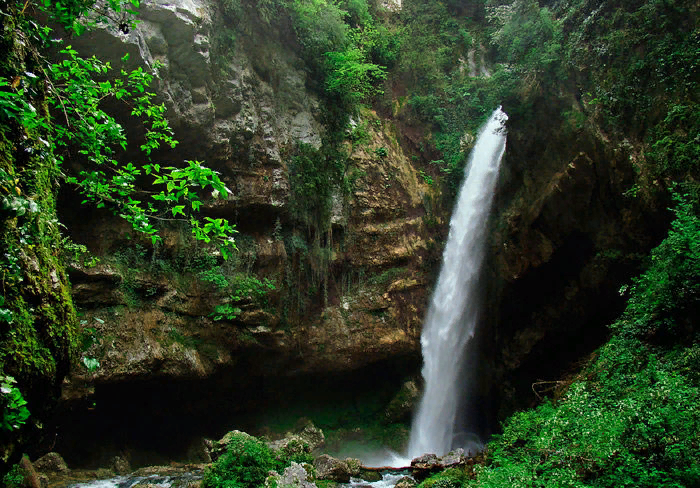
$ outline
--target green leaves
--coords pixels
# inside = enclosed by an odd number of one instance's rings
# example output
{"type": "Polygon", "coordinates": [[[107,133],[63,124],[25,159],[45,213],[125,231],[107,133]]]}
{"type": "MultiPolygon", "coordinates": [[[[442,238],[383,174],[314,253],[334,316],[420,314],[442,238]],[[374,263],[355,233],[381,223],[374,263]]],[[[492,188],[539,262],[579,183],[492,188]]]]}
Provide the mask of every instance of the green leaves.
{"type": "Polygon", "coordinates": [[[9,431],[18,430],[21,426],[25,424],[30,415],[30,413],[26,406],[27,404],[16,384],[14,377],[8,375],[0,374],[0,408],[2,408],[2,417],[0,420],[0,430],[9,431]]]}
{"type": "Polygon", "coordinates": [[[157,222],[180,219],[190,222],[195,237],[206,242],[216,241],[226,259],[235,248],[233,237],[236,229],[224,219],[211,219],[202,223],[193,213],[201,209],[204,195],[209,191],[213,198],[228,198],[229,191],[220,179],[218,173],[195,161],[187,161],[184,167],[169,166],[163,167],[158,163],[135,164],[131,162],[123,163],[116,157],[129,146],[125,131],[115,119],[101,108],[105,99],[111,98],[131,104],[131,115],[143,121],[145,141],[139,148],[147,157],[163,146],[175,147],[177,143],[165,115],[165,105],[153,103],[155,95],[147,90],[154,76],[140,67],[128,72],[122,70],[120,76],[101,81],[95,79],[110,72],[110,65],[95,58],[82,58],[70,45],[60,52],[67,57],[50,67],[55,90],[50,102],[63,117],[55,122],[55,143],[60,146],[77,146],[89,165],[77,175],[65,175],[65,181],[77,185],[85,197],[85,202],[95,203],[98,208],[108,206],[119,216],[130,222],[134,230],[149,235],[154,243],[159,240],[157,222]],[[164,188],[145,198],[133,196],[143,193],[136,180],[144,174],[150,177],[151,185],[164,188]]]}
{"type": "Polygon", "coordinates": [[[366,55],[359,47],[354,47],[342,52],[325,52],[330,68],[326,81],[327,90],[331,93],[346,99],[351,103],[359,103],[375,93],[379,93],[379,89],[374,86],[377,81],[386,79],[386,69],[373,63],[365,62],[366,55]]]}
{"type": "Polygon", "coordinates": [[[263,486],[269,471],[277,467],[272,450],[262,441],[245,433],[235,432],[226,435],[230,437],[226,452],[204,472],[202,487],[209,488],[255,487],[263,486]]]}
{"type": "Polygon", "coordinates": [[[622,317],[613,325],[613,329],[620,333],[641,337],[656,341],[666,341],[693,333],[695,329],[693,316],[700,310],[700,258],[700,220],[689,197],[674,193],[676,204],[674,211],[676,217],[672,224],[668,236],[651,254],[651,265],[647,271],[634,281],[626,310],[622,317]]]}
{"type": "Polygon", "coordinates": [[[97,370],[100,366],[100,365],[99,361],[95,358],[86,356],[83,356],[82,361],[83,365],[87,368],[89,372],[93,372],[97,370]]]}

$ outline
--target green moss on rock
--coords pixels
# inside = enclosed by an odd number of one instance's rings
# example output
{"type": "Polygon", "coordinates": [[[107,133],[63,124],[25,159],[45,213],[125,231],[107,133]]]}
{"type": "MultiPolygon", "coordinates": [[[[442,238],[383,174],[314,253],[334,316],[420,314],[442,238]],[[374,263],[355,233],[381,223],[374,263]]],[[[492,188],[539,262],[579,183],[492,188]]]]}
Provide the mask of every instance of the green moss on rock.
{"type": "MultiPolygon", "coordinates": [[[[4,313],[0,319],[0,372],[16,377],[18,387],[27,400],[31,415],[30,424],[17,431],[3,434],[0,440],[0,456],[5,464],[18,460],[22,447],[46,420],[60,393],[60,385],[69,368],[76,345],[76,316],[70,294],[70,289],[60,252],[61,237],[55,210],[55,202],[59,170],[46,136],[41,129],[24,127],[4,112],[0,117],[0,294],[4,313]]],[[[2,19],[3,45],[9,48],[0,54],[0,78],[9,79],[20,77],[20,83],[30,83],[24,73],[37,69],[38,59],[13,38],[18,35],[11,16],[2,19]]],[[[48,120],[42,84],[36,83],[23,96],[48,120]]],[[[7,468],[0,464],[0,473],[7,468]]]]}

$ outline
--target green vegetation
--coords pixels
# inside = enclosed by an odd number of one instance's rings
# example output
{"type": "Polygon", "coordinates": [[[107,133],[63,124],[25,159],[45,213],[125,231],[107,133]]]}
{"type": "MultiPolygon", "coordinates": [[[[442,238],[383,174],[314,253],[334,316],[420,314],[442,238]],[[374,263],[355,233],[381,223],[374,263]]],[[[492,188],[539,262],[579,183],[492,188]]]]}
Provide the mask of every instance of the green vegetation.
{"type": "MultiPolygon", "coordinates": [[[[37,22],[38,17],[62,24],[77,35],[88,25],[83,16],[89,11],[97,15],[92,21],[109,21],[124,32],[129,31],[138,2],[109,1],[94,8],[93,2],[40,2],[4,2],[0,8],[0,188],[0,268],[2,281],[0,343],[0,370],[5,378],[16,378],[32,417],[17,404],[3,404],[3,418],[12,420],[8,425],[22,427],[0,441],[1,473],[22,453],[17,447],[29,437],[28,428],[37,436],[53,405],[62,380],[78,352],[77,323],[62,259],[83,259],[84,249],[62,238],[55,210],[55,197],[59,183],[75,186],[85,197],[85,201],[108,209],[131,223],[133,230],[159,241],[155,225],[167,219],[187,222],[195,239],[219,244],[224,259],[235,248],[232,237],[235,230],[225,219],[201,218],[196,214],[206,197],[225,197],[228,191],[215,172],[192,160],[181,167],[161,165],[149,161],[152,154],[177,144],[165,117],[165,105],[154,103],[154,95],[148,88],[155,75],[140,68],[114,73],[109,65],[94,58],[83,58],[68,45],[61,50],[50,28],[37,22]],[[104,109],[106,102],[125,103],[140,128],[138,147],[144,160],[135,163],[122,160],[131,144],[122,126],[104,109]],[[49,47],[61,52],[52,63],[43,56],[49,47]],[[142,193],[143,183],[153,191],[142,193]]],[[[96,359],[82,356],[83,364],[90,369],[96,367],[96,359]]]]}
{"type": "Polygon", "coordinates": [[[15,464],[4,476],[2,479],[4,486],[8,488],[22,488],[25,484],[25,477],[24,472],[20,464],[15,464]]]}
{"type": "MultiPolygon", "coordinates": [[[[700,345],[696,321],[700,307],[700,220],[697,203],[677,194],[674,220],[667,238],[652,252],[649,268],[624,293],[630,293],[625,313],[612,326],[613,338],[594,354],[586,367],[556,395],[557,400],[548,400],[536,408],[514,414],[504,424],[502,434],[496,436],[487,447],[484,464],[473,468],[474,481],[463,479],[457,486],[500,487],[504,486],[575,487],[620,487],[697,486],[700,482],[700,450],[699,446],[700,414],[697,403],[700,392],[700,345]]],[[[422,487],[427,488],[447,474],[441,474],[423,483],[422,487]]]]}
{"type": "Polygon", "coordinates": [[[255,488],[263,485],[268,475],[269,471],[274,470],[281,474],[292,462],[311,462],[312,458],[307,449],[292,443],[286,449],[276,452],[272,451],[262,440],[241,432],[232,432],[227,435],[229,442],[225,453],[209,468],[204,472],[202,488],[255,488]]]}
{"type": "Polygon", "coordinates": [[[30,413],[26,406],[27,403],[16,385],[16,381],[13,377],[0,374],[0,405],[2,408],[2,419],[0,419],[0,429],[6,431],[18,430],[28,420],[30,413]]]}

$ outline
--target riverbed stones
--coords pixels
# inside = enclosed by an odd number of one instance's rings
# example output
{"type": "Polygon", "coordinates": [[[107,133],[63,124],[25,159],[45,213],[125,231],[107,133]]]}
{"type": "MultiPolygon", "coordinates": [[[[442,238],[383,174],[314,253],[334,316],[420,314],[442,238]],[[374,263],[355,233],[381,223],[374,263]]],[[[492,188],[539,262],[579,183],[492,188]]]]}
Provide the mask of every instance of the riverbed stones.
{"type": "Polygon", "coordinates": [[[314,425],[310,419],[306,418],[303,418],[298,421],[295,429],[298,436],[304,440],[309,446],[312,451],[321,448],[325,443],[325,436],[322,430],[314,425]]]}
{"type": "Polygon", "coordinates": [[[67,473],[69,469],[66,463],[60,454],[56,452],[50,452],[36,460],[33,464],[35,469],[39,472],[44,473],[67,473]]]}
{"type": "Polygon", "coordinates": [[[414,488],[417,486],[417,482],[412,478],[408,476],[403,476],[405,477],[400,478],[395,485],[395,488],[414,488]]]}
{"type": "Polygon", "coordinates": [[[464,463],[466,458],[464,448],[458,448],[441,457],[439,461],[442,466],[446,468],[449,467],[464,463]]]}
{"type": "Polygon", "coordinates": [[[265,488],[279,487],[310,488],[316,488],[316,484],[309,480],[309,474],[306,467],[302,464],[292,462],[290,466],[285,469],[282,475],[273,472],[265,481],[265,488]]]}
{"type": "Polygon", "coordinates": [[[420,456],[415,458],[411,462],[411,467],[419,469],[427,469],[440,464],[440,461],[437,455],[433,454],[424,454],[420,456]]]}
{"type": "Polygon", "coordinates": [[[117,455],[112,458],[110,465],[114,472],[119,475],[123,475],[127,474],[131,472],[131,468],[129,460],[125,456],[117,455]]]}
{"type": "Polygon", "coordinates": [[[268,442],[267,445],[270,449],[276,452],[280,452],[287,456],[297,456],[311,453],[311,449],[308,443],[298,435],[294,434],[276,441],[268,442]]]}
{"type": "Polygon", "coordinates": [[[317,479],[322,480],[329,480],[344,483],[349,483],[351,476],[350,469],[347,463],[326,454],[324,454],[315,459],[314,466],[317,472],[317,479]]]}
{"type": "Polygon", "coordinates": [[[348,465],[351,477],[361,477],[363,465],[361,459],[351,458],[347,457],[345,460],[346,464],[348,465]]]}

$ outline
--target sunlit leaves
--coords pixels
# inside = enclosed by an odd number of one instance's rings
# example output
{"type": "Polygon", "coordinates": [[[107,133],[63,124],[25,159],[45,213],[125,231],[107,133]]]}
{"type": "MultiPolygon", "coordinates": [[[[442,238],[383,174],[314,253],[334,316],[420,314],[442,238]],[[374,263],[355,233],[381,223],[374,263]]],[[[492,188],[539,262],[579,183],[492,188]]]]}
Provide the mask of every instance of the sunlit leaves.
{"type": "Polygon", "coordinates": [[[108,207],[131,224],[134,230],[150,236],[154,243],[158,240],[158,222],[176,219],[192,222],[195,237],[206,242],[217,242],[225,259],[235,248],[233,237],[236,229],[224,219],[202,224],[192,213],[201,209],[203,198],[209,194],[214,198],[227,198],[229,192],[217,173],[196,161],[188,161],[184,167],[165,166],[155,163],[138,164],[121,162],[120,156],[127,147],[129,142],[121,125],[102,108],[104,100],[110,98],[130,103],[131,115],[142,121],[145,131],[145,141],[139,148],[147,157],[163,146],[174,147],[177,143],[165,115],[165,105],[153,103],[155,95],[147,90],[154,76],[140,67],[129,72],[122,70],[120,75],[105,81],[96,81],[96,77],[110,73],[110,65],[95,58],[82,58],[69,46],[61,52],[67,58],[51,66],[53,92],[50,101],[56,113],[62,115],[54,123],[55,145],[77,147],[89,165],[76,175],[67,174],[64,181],[77,185],[86,198],[85,202],[92,202],[99,208],[108,207]],[[161,189],[151,193],[146,199],[133,197],[143,193],[143,184],[149,184],[161,189]],[[138,182],[142,175],[149,176],[148,180],[138,182]]]}

